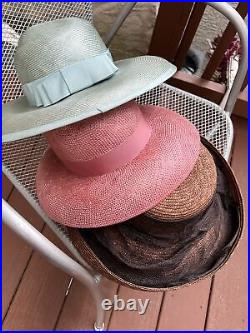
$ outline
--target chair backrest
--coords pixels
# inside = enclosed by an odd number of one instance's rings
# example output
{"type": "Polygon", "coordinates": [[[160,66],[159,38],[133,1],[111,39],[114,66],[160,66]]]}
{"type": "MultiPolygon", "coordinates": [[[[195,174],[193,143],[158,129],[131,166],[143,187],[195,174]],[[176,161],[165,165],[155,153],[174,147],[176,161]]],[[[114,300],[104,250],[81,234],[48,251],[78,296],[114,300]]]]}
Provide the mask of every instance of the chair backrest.
{"type": "MultiPolygon", "coordinates": [[[[186,55],[191,45],[207,7],[207,3],[194,3],[190,2],[180,7],[177,3],[161,3],[153,37],[151,41],[150,52],[162,53],[163,56],[174,63],[180,70],[184,64],[186,55]],[[163,31],[159,31],[164,26],[163,31]],[[176,21],[176,25],[172,23],[176,21]],[[163,37],[165,41],[163,44],[163,37]],[[160,27],[160,22],[162,27],[160,27]]],[[[216,50],[211,56],[202,76],[205,79],[210,80],[215,71],[220,64],[223,55],[236,33],[236,30],[231,22],[229,22],[224,32],[222,33],[221,38],[216,48],[216,50]]],[[[248,4],[245,2],[241,2],[237,5],[236,9],[243,19],[245,18],[248,12],[248,4]]],[[[218,29],[218,35],[220,32],[218,27],[218,29]]]]}
{"type": "MultiPolygon", "coordinates": [[[[3,18],[5,26],[5,34],[3,40],[3,64],[5,72],[5,77],[3,81],[4,87],[4,100],[7,101],[16,98],[22,94],[22,90],[13,66],[13,56],[18,39],[18,35],[30,25],[39,22],[67,16],[79,16],[91,20],[91,3],[54,3],[19,3],[5,3],[3,9],[3,18]]],[[[38,200],[36,193],[35,176],[39,162],[47,146],[47,143],[43,135],[38,135],[33,137],[2,144],[2,169],[5,174],[19,191],[80,262],[84,261],[67,238],[67,230],[61,226],[50,220],[40,206],[38,200]]],[[[232,139],[231,132],[231,124],[224,112],[216,112],[218,108],[214,103],[208,102],[167,85],[161,85],[147,92],[136,100],[142,104],[149,104],[158,105],[175,110],[193,122],[203,136],[208,137],[218,150],[224,155],[232,139]],[[222,129],[218,128],[222,122],[224,125],[222,129]],[[200,113],[203,117],[200,121],[200,113]],[[197,111],[195,114],[193,110],[197,111]]],[[[120,20],[126,17],[126,15],[118,15],[120,27],[120,20]]],[[[114,35],[114,28],[109,36],[114,35]]]]}
{"type": "MultiPolygon", "coordinates": [[[[175,64],[180,69],[184,63],[187,52],[189,49],[207,5],[211,6],[226,17],[230,21],[222,37],[201,78],[198,79],[193,76],[193,81],[188,74],[179,72],[176,77],[168,81],[175,86],[185,90],[191,86],[190,92],[213,101],[220,104],[222,108],[231,113],[234,107],[235,103],[240,91],[244,89],[247,83],[247,28],[245,23],[242,18],[246,17],[248,10],[248,4],[240,1],[235,11],[231,6],[225,2],[210,2],[202,3],[188,2],[179,4],[174,2],[161,2],[156,20],[149,50],[149,54],[163,57],[175,64]],[[213,89],[207,89],[208,85],[212,86],[209,81],[212,75],[219,65],[225,51],[237,31],[239,33],[242,49],[242,55],[238,71],[233,84],[229,86],[226,93],[224,87],[220,84],[214,84],[213,89]]],[[[132,2],[125,5],[122,11],[114,23],[106,37],[106,42],[110,43],[121,25],[133,8],[136,2],[132,2]]]]}
{"type": "MultiPolygon", "coordinates": [[[[202,82],[206,85],[206,81],[210,80],[216,70],[219,66],[225,52],[237,31],[240,37],[242,49],[242,54],[239,69],[234,81],[227,86],[227,91],[220,103],[223,108],[231,114],[240,91],[244,89],[247,84],[247,29],[242,18],[245,18],[248,12],[248,3],[240,2],[237,6],[236,11],[226,3],[211,3],[213,2],[201,3],[190,2],[184,3],[181,7],[176,3],[161,3],[151,42],[149,53],[152,54],[162,56],[175,63],[179,70],[183,66],[187,52],[190,47],[204,13],[207,5],[211,6],[230,20],[201,77],[197,85],[198,90],[202,82]]],[[[220,32],[218,26],[218,34],[220,32]]],[[[185,74],[183,76],[185,81],[185,74]]]]}
{"type": "Polygon", "coordinates": [[[13,57],[18,41],[19,37],[28,27],[38,23],[65,17],[81,17],[90,21],[92,21],[92,2],[6,2],[2,4],[2,100],[5,102],[16,98],[22,95],[22,89],[13,65],[13,57]]]}
{"type": "MultiPolygon", "coordinates": [[[[30,26],[42,22],[65,17],[80,17],[92,22],[92,2],[7,2],[2,4],[2,101],[5,102],[15,99],[22,94],[22,88],[13,65],[13,58],[20,34],[30,26]]],[[[67,230],[49,219],[39,205],[36,194],[35,183],[35,176],[38,164],[43,153],[47,145],[46,140],[40,135],[34,137],[7,143],[2,145],[2,172],[9,178],[13,184],[61,240],[75,257],[84,265],[86,264],[67,237],[67,230]]]]}

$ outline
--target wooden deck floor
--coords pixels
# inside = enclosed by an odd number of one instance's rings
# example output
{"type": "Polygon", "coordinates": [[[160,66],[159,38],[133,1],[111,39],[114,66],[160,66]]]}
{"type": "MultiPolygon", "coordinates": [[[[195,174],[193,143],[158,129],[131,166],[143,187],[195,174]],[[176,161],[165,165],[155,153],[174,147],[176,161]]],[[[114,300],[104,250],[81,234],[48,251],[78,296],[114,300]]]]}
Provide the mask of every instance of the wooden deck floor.
{"type": "MultiPolygon", "coordinates": [[[[106,328],[112,330],[247,330],[247,220],[246,215],[244,234],[239,246],[228,264],[212,278],[204,280],[196,284],[172,292],[158,293],[151,293],[132,290],[105,279],[102,282],[105,295],[111,297],[116,294],[125,299],[132,298],[150,298],[151,302],[145,315],[141,316],[136,312],[127,311],[123,312],[115,311],[106,313],[106,328]]],[[[92,330],[95,317],[94,305],[87,290],[76,281],[73,281],[67,296],[65,296],[71,278],[48,263],[45,259],[35,252],[3,225],[3,310],[2,314],[3,330],[92,330]]],[[[247,215],[247,121],[240,118],[235,118],[234,123],[236,135],[232,161],[232,165],[241,187],[245,203],[245,211],[247,215]]],[[[27,203],[5,178],[3,178],[3,195],[14,208],[20,212],[50,239],[56,242],[59,246],[63,247],[53,234],[27,203]]]]}

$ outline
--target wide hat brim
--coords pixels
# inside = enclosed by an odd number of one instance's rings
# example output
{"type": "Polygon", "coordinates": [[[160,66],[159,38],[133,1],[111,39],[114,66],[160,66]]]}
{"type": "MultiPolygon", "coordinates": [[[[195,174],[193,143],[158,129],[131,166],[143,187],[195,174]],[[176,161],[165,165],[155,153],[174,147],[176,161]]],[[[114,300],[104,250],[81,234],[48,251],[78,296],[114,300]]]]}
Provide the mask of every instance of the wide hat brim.
{"type": "Polygon", "coordinates": [[[47,150],[41,161],[37,171],[36,184],[38,198],[41,206],[51,219],[66,226],[82,228],[92,228],[111,225],[125,221],[150,209],[160,202],[169,194],[175,190],[188,176],[192,170],[198,158],[201,146],[199,134],[194,125],[185,118],[176,113],[165,108],[147,105],[148,106],[139,106],[147,122],[151,128],[151,136],[145,147],[138,156],[126,165],[109,173],[93,177],[80,177],[67,170],[51,149],[47,150]]]}
{"type": "Polygon", "coordinates": [[[116,61],[115,64],[119,69],[112,77],[86,89],[72,95],[51,106],[38,108],[30,106],[24,96],[9,102],[2,105],[2,120],[3,124],[2,131],[2,142],[8,142],[29,137],[49,131],[84,119],[110,110],[127,102],[130,101],[153,88],[162,83],[175,74],[176,67],[163,58],[152,56],[143,56],[139,57],[116,61]]]}
{"type": "Polygon", "coordinates": [[[176,222],[193,217],[205,210],[211,202],[212,199],[216,190],[217,176],[216,167],[212,156],[206,148],[202,145],[201,151],[198,159],[192,171],[186,180],[172,193],[168,196],[160,203],[145,213],[148,216],[159,221],[172,222],[176,222]]]}
{"type": "MultiPolygon", "coordinates": [[[[163,291],[177,288],[194,283],[209,276],[214,275],[228,260],[234,251],[241,237],[243,226],[243,206],[241,194],[236,180],[230,167],[220,154],[210,144],[204,143],[212,152],[221,175],[223,175],[224,188],[221,192],[221,184],[217,187],[214,213],[217,214],[216,221],[213,228],[204,233],[205,236],[200,236],[204,232],[202,223],[196,231],[197,239],[192,240],[185,237],[186,229],[183,229],[180,241],[185,241],[183,249],[185,264],[181,270],[182,261],[178,260],[174,261],[171,256],[168,260],[173,269],[167,270],[165,275],[163,266],[154,267],[152,264],[146,269],[141,267],[147,262],[157,260],[158,256],[162,256],[163,249],[167,251],[169,249],[159,247],[159,255],[153,254],[150,250],[152,240],[148,244],[148,251],[147,248],[147,237],[137,238],[132,231],[129,241],[120,240],[110,239],[107,246],[100,243],[94,235],[105,229],[113,230],[120,228],[120,225],[95,230],[87,229],[80,230],[73,228],[68,229],[70,239],[81,255],[94,269],[103,275],[117,282],[135,289],[150,291],[163,291]],[[145,257],[137,267],[126,264],[115,257],[121,253],[129,260],[135,261],[129,252],[129,247],[134,247],[134,252],[136,256],[144,255],[145,257]],[[154,273],[156,268],[161,275],[161,278],[154,273]],[[172,275],[171,283],[168,283],[167,278],[172,275]],[[188,250],[187,243],[190,243],[191,251],[188,250]],[[140,252],[135,249],[144,248],[144,250],[140,252]],[[150,286],[145,282],[150,280],[150,286]],[[196,265],[197,272],[193,271],[196,265]],[[187,257],[185,257],[185,251],[187,251],[187,257]],[[217,210],[219,202],[220,209],[217,210]],[[176,280],[172,277],[176,275],[176,280]],[[113,249],[109,250],[110,245],[113,249]],[[112,253],[116,252],[116,256],[112,253]],[[217,232],[219,236],[217,239],[217,232]]],[[[123,223],[132,226],[138,227],[142,226],[142,235],[146,233],[150,232],[150,225],[146,228],[146,224],[149,218],[145,216],[145,226],[142,222],[143,217],[142,215],[130,221],[123,223]]],[[[152,230],[154,235],[160,236],[160,241],[164,241],[163,235],[158,233],[158,225],[174,228],[184,222],[187,226],[191,219],[177,223],[169,224],[158,222],[151,220],[155,225],[156,229],[152,230]]],[[[199,223],[199,218],[203,218],[204,223],[213,223],[213,218],[209,220],[209,212],[214,202],[214,200],[205,212],[199,215],[196,219],[199,223]],[[204,219],[203,214],[206,215],[204,219]]],[[[173,252],[173,255],[177,258],[180,252],[173,252]]],[[[169,236],[168,242],[173,242],[169,236]]]]}

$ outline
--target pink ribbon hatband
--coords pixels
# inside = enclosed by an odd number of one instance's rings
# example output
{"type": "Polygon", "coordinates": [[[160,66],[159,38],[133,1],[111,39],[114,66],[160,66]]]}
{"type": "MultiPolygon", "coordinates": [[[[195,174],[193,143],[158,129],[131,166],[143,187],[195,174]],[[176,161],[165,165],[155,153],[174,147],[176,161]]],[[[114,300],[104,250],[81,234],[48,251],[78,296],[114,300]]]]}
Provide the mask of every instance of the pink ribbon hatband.
{"type": "Polygon", "coordinates": [[[142,113],[140,111],[140,117],[135,130],[126,140],[109,152],[103,155],[87,161],[71,161],[63,160],[64,165],[71,171],[76,174],[81,176],[88,177],[99,176],[108,173],[126,165],[139,155],[146,145],[151,135],[151,128],[144,118],[142,113]]]}

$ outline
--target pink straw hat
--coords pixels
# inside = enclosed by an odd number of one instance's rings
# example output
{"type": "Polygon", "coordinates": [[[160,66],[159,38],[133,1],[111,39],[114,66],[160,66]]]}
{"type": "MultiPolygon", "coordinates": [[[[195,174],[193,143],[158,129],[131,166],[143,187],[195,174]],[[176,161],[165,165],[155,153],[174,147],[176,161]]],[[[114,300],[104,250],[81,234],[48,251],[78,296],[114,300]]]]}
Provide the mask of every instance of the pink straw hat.
{"type": "Polygon", "coordinates": [[[108,112],[62,128],[51,131],[46,134],[50,147],[45,153],[38,168],[36,181],[38,198],[42,207],[49,217],[60,224],[72,227],[85,228],[106,226],[122,222],[143,213],[156,205],[177,188],[190,174],[198,158],[201,145],[198,131],[188,120],[174,112],[162,107],[138,105],[134,102],[130,102],[108,112]]]}

